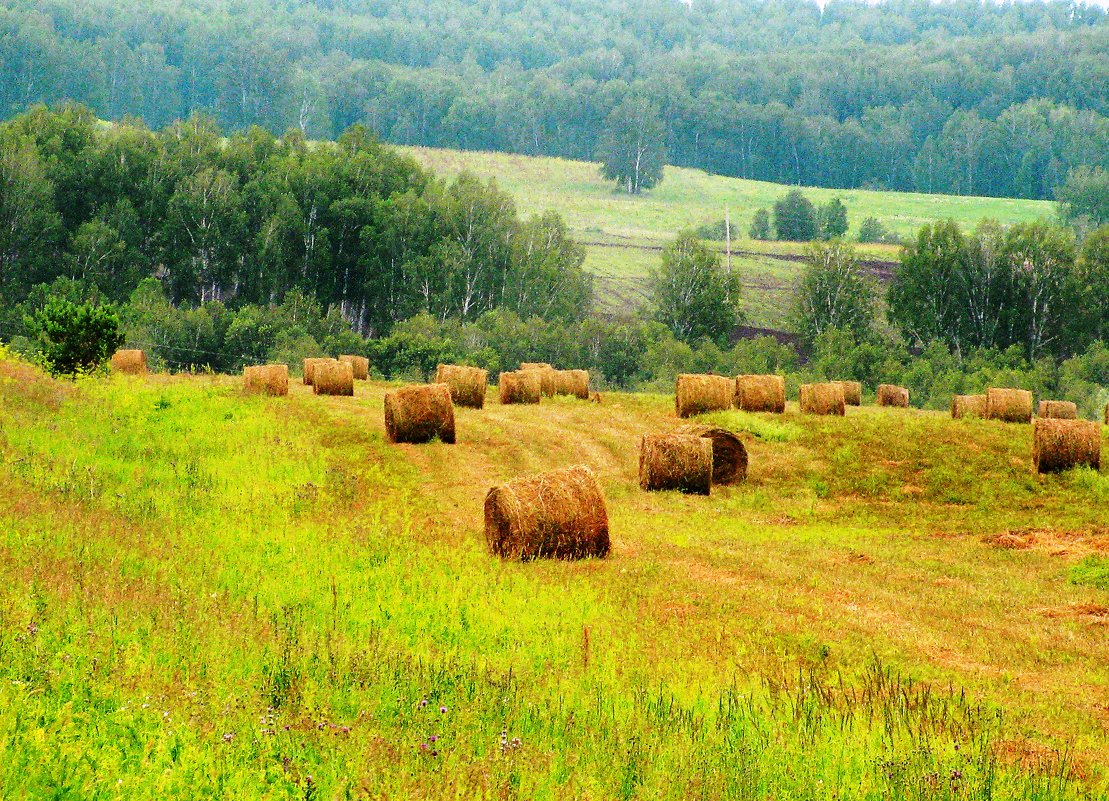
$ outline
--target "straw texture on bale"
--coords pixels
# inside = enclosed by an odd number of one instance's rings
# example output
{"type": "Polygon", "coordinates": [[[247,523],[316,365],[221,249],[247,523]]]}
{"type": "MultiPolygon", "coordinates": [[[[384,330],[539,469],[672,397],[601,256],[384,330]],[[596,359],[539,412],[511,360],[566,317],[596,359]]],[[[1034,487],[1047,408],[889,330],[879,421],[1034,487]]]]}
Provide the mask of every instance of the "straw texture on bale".
{"type": "Polygon", "coordinates": [[[487,385],[487,371],[481,368],[459,365],[449,365],[439,364],[437,370],[435,383],[447,384],[454,404],[479,409],[483,408],[487,385]]]}
{"type": "Polygon", "coordinates": [[[675,403],[677,416],[683,418],[705,412],[729,409],[733,403],[735,392],[735,384],[733,380],[723,376],[694,374],[680,374],[676,380],[675,403]]]}
{"type": "Polygon", "coordinates": [[[1099,424],[1091,421],[1047,418],[1038,418],[1033,425],[1033,463],[1038,473],[1056,472],[1084,465],[1096,469],[1100,469],[1101,433],[1099,424]]]}
{"type": "Polygon", "coordinates": [[[560,371],[553,371],[554,394],[571,396],[586,400],[589,400],[589,373],[585,370],[564,370],[560,371]]]}
{"type": "Polygon", "coordinates": [[[421,444],[436,438],[447,444],[455,444],[455,423],[453,402],[448,385],[440,383],[425,385],[408,386],[386,393],[384,401],[384,410],[386,434],[390,442],[421,444]]]}
{"type": "Polygon", "coordinates": [[[353,376],[355,380],[368,380],[369,376],[369,360],[365,357],[354,355],[339,355],[338,361],[348,363],[352,366],[353,376]]]}
{"type": "Polygon", "coordinates": [[[845,400],[843,387],[836,383],[817,383],[802,385],[800,389],[800,412],[821,415],[845,416],[845,400]]]}
{"type": "Polygon", "coordinates": [[[1030,391],[1017,389],[1003,388],[989,388],[986,393],[987,399],[987,418],[1009,422],[1021,422],[1026,423],[1031,421],[1033,408],[1033,397],[1030,391]]]}
{"type": "Polygon", "coordinates": [[[610,548],[608,521],[604,496],[592,471],[583,465],[519,479],[491,489],[486,496],[484,511],[486,541],[491,552],[505,558],[517,559],[554,558],[571,559],[606,556],[610,548]]]}
{"type": "Polygon", "coordinates": [[[330,359],[317,362],[312,369],[312,383],[314,395],[353,396],[354,392],[354,382],[352,366],[348,363],[330,359]]]}
{"type": "Polygon", "coordinates": [[[141,375],[148,373],[146,356],[144,350],[130,349],[117,350],[111,359],[111,370],[116,373],[141,375]]]}
{"type": "Polygon", "coordinates": [[[307,358],[303,360],[303,368],[302,379],[304,385],[309,386],[313,385],[313,375],[316,365],[336,361],[336,360],[324,357],[322,358],[307,358]]]}
{"type": "Polygon", "coordinates": [[[522,363],[518,372],[526,372],[535,374],[539,377],[541,394],[546,397],[551,397],[556,394],[558,386],[558,372],[550,364],[544,363],[522,363]]]}
{"type": "Polygon", "coordinates": [[[952,402],[951,413],[953,418],[957,419],[973,417],[974,418],[985,418],[987,414],[987,396],[983,394],[981,395],[955,395],[952,402]]]}
{"type": "Polygon", "coordinates": [[[648,491],[677,490],[685,493],[706,495],[710,494],[712,481],[712,442],[695,434],[665,433],[643,435],[641,442],[639,468],[639,481],[641,488],[648,491]]]}
{"type": "Polygon", "coordinates": [[[522,362],[519,367],[519,370],[552,370],[554,369],[552,365],[548,363],[540,363],[522,362]]]}
{"type": "Polygon", "coordinates": [[[907,388],[885,384],[878,385],[876,396],[876,402],[878,406],[905,408],[909,408],[909,392],[907,388]]]}
{"type": "Polygon", "coordinates": [[[1075,403],[1067,401],[1044,400],[1039,402],[1037,413],[1037,417],[1046,418],[1063,419],[1072,420],[1077,419],[1077,407],[1075,403]]]}
{"type": "Polygon", "coordinates": [[[539,371],[529,370],[530,371],[501,372],[499,379],[499,396],[501,404],[536,404],[540,402],[541,394],[541,376],[539,371]]]}
{"type": "Polygon", "coordinates": [[[247,391],[275,396],[283,396],[288,395],[289,387],[289,375],[288,366],[284,364],[250,366],[244,367],[244,387],[247,391]]]}
{"type": "Polygon", "coordinates": [[[699,436],[710,440],[712,447],[712,484],[728,485],[746,480],[748,465],[748,455],[742,440],[731,431],[715,426],[696,424],[687,424],[676,429],[676,433],[699,436]]]}
{"type": "Polygon", "coordinates": [[[862,401],[862,386],[861,382],[855,381],[839,381],[835,382],[844,389],[845,405],[852,406],[860,406],[862,401]]]}
{"type": "Polygon", "coordinates": [[[766,412],[781,413],[785,411],[786,394],[784,377],[777,375],[738,375],[735,381],[734,401],[737,408],[750,412],[766,412]]]}

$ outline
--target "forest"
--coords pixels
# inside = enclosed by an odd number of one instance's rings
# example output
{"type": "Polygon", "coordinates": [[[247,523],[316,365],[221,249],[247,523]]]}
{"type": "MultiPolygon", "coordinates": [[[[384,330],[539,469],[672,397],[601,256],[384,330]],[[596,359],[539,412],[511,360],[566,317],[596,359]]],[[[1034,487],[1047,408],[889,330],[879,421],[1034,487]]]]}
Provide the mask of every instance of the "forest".
{"type": "Polygon", "coordinates": [[[1109,167],[1109,16],[1104,8],[1078,3],[941,3],[901,0],[881,3],[734,2],[503,0],[484,2],[395,0],[236,1],[3,0],[0,4],[0,112],[9,116],[43,102],[78,101],[106,120],[140,117],[155,131],[202,111],[228,130],[241,132],[256,124],[275,134],[297,127],[307,139],[333,139],[357,123],[387,142],[592,159],[610,140],[624,109],[634,108],[668,163],[726,175],[795,184],[1049,199],[1075,167],[1109,167]]]}

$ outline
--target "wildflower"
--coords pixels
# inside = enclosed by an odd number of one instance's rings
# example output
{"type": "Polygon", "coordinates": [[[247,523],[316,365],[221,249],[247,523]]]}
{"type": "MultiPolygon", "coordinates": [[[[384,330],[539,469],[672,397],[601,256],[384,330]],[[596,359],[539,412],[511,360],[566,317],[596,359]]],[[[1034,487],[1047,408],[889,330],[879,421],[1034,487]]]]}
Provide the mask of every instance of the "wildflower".
{"type": "Polygon", "coordinates": [[[223,743],[231,743],[233,739],[233,733],[225,733],[222,737],[223,743]]]}
{"type": "Polygon", "coordinates": [[[418,706],[420,707],[418,708],[423,708],[427,706],[429,701],[425,698],[420,701],[418,706]]]}
{"type": "Polygon", "coordinates": [[[432,735],[428,737],[428,742],[433,743],[437,741],[438,737],[437,735],[432,735]]]}
{"type": "Polygon", "coordinates": [[[445,714],[448,712],[448,708],[445,706],[441,706],[439,710],[441,714],[445,714]]]}

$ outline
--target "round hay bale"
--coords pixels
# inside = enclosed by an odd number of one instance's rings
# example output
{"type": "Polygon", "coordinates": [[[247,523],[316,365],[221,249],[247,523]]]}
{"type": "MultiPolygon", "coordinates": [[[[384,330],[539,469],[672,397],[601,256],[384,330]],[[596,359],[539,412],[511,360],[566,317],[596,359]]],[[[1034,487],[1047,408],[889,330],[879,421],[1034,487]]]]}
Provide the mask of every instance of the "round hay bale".
{"type": "Polygon", "coordinates": [[[1038,403],[1037,416],[1043,418],[1063,419],[1072,420],[1077,419],[1077,407],[1075,403],[1067,401],[1043,400],[1038,403]]]}
{"type": "Polygon", "coordinates": [[[589,400],[589,373],[585,370],[564,370],[562,371],[554,371],[554,380],[555,394],[572,396],[585,400],[589,400]]]}
{"type": "Polygon", "coordinates": [[[368,380],[369,376],[369,359],[365,357],[354,355],[340,355],[337,359],[341,362],[349,363],[352,367],[353,375],[355,380],[368,380]]]}
{"type": "Polygon", "coordinates": [[[909,408],[909,392],[907,388],[886,384],[882,384],[877,387],[876,402],[878,406],[886,407],[909,408]]]}
{"type": "Polygon", "coordinates": [[[850,406],[861,406],[862,394],[862,386],[861,382],[855,381],[835,381],[844,389],[845,405],[850,406]]]}
{"type": "Polygon", "coordinates": [[[736,434],[720,427],[700,424],[687,424],[676,429],[675,433],[699,436],[710,440],[712,447],[712,484],[726,485],[740,482],[746,480],[748,465],[748,456],[744,443],[736,434]]]}
{"type": "Polygon", "coordinates": [[[541,372],[533,369],[528,371],[502,372],[498,380],[500,403],[504,405],[515,404],[538,404],[542,395],[541,372]]]}
{"type": "Polygon", "coordinates": [[[956,419],[969,418],[985,418],[987,413],[987,395],[957,395],[953,397],[951,412],[952,418],[956,419]]]}
{"type": "Polygon", "coordinates": [[[479,409],[483,408],[487,385],[487,370],[469,366],[440,364],[437,369],[435,383],[446,384],[449,389],[453,403],[459,406],[464,406],[479,409]]]}
{"type": "Polygon", "coordinates": [[[148,372],[146,356],[144,350],[134,349],[124,349],[115,351],[110,362],[111,371],[115,373],[137,375],[144,375],[148,372]]]}
{"type": "Polygon", "coordinates": [[[843,387],[836,383],[817,383],[802,385],[800,389],[800,412],[812,414],[845,416],[845,400],[843,387]]]}
{"type": "Polygon", "coordinates": [[[737,408],[750,412],[764,412],[781,413],[785,411],[786,398],[785,381],[783,377],[778,375],[738,375],[735,381],[734,401],[737,408]]]}
{"type": "Polygon", "coordinates": [[[675,402],[677,416],[683,418],[706,412],[732,408],[735,392],[735,382],[731,379],[719,375],[680,374],[676,379],[675,402]]]}
{"type": "Polygon", "coordinates": [[[522,362],[519,367],[519,370],[552,370],[554,369],[552,365],[548,363],[540,363],[522,362]]]}
{"type": "Polygon", "coordinates": [[[708,495],[711,490],[713,467],[712,441],[695,434],[671,433],[643,435],[641,442],[639,468],[639,482],[642,489],[647,491],[676,490],[686,493],[708,495]]]}
{"type": "Polygon", "coordinates": [[[1018,422],[1027,423],[1031,421],[1033,408],[1033,397],[1031,392],[1026,390],[1006,388],[989,388],[986,393],[987,401],[986,415],[988,419],[1010,422],[1018,422]]]}
{"type": "Polygon", "coordinates": [[[1038,473],[1058,472],[1083,465],[1096,469],[1100,469],[1101,433],[1099,424],[1092,421],[1046,418],[1038,418],[1033,425],[1033,463],[1038,473]]]}
{"type": "Polygon", "coordinates": [[[275,364],[271,365],[246,366],[243,371],[244,387],[247,391],[274,396],[287,396],[289,389],[289,372],[287,364],[275,364]]]}
{"type": "Polygon", "coordinates": [[[354,396],[354,388],[353,367],[348,363],[329,359],[319,361],[312,367],[312,384],[315,395],[354,396]]]}
{"type": "Polygon", "coordinates": [[[491,489],[486,496],[484,509],[486,541],[491,552],[504,558],[525,560],[539,558],[556,558],[571,559],[606,556],[610,549],[608,522],[604,496],[592,471],[583,465],[518,479],[491,489]]]}
{"type": "Polygon", "coordinates": [[[435,384],[408,386],[386,393],[384,401],[385,428],[388,440],[393,443],[404,443],[421,444],[436,438],[447,444],[455,444],[455,425],[454,410],[451,393],[447,384],[435,384]]]}
{"type": "Polygon", "coordinates": [[[335,360],[325,357],[320,358],[307,358],[303,360],[303,365],[302,380],[304,385],[308,386],[312,386],[313,382],[313,373],[314,369],[317,364],[333,362],[335,360]]]}
{"type": "Polygon", "coordinates": [[[544,363],[522,363],[518,372],[529,372],[534,373],[539,376],[541,393],[545,397],[552,397],[556,394],[558,387],[558,372],[550,364],[544,363]]]}

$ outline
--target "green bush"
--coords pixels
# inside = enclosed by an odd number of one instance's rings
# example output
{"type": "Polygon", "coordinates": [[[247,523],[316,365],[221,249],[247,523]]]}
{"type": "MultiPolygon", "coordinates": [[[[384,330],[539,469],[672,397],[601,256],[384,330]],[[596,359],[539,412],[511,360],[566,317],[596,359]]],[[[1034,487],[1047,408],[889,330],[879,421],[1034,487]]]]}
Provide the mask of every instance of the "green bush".
{"type": "Polygon", "coordinates": [[[36,340],[42,361],[51,372],[58,375],[72,375],[93,370],[107,360],[124,342],[118,318],[113,311],[103,306],[77,303],[55,297],[50,299],[40,311],[26,320],[26,326],[36,340]]]}

